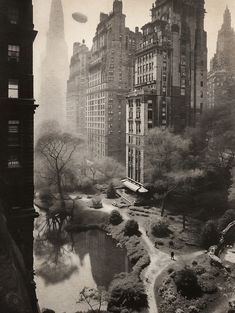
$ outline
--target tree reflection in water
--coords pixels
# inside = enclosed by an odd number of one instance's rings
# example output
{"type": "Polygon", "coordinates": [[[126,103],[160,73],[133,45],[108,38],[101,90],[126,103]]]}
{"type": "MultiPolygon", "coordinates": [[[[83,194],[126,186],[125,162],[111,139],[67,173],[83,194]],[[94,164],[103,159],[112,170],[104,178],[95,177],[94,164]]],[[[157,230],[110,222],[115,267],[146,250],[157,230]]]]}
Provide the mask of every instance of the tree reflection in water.
{"type": "MultiPolygon", "coordinates": [[[[116,246],[116,242],[106,235],[103,231],[97,230],[92,230],[75,234],[71,237],[64,229],[64,227],[56,226],[44,216],[40,218],[41,220],[36,226],[37,232],[35,242],[35,256],[43,262],[38,267],[36,270],[36,274],[44,279],[47,284],[57,284],[70,278],[74,272],[78,271],[78,266],[80,271],[90,268],[91,273],[84,276],[84,279],[91,276],[97,286],[104,286],[107,290],[115,275],[123,272],[127,272],[130,270],[128,260],[125,249],[122,249],[116,246]],[[74,264],[74,253],[80,258],[80,264],[74,264]],[[90,266],[86,263],[89,262],[90,266]]],[[[78,281],[78,287],[88,286],[86,281],[82,282],[78,281]]]]}
{"type": "Polygon", "coordinates": [[[61,225],[59,220],[52,219],[48,215],[41,216],[39,223],[36,226],[37,232],[35,240],[35,254],[39,259],[44,260],[36,270],[36,275],[40,276],[45,280],[46,284],[56,284],[70,278],[73,273],[78,270],[77,266],[73,264],[72,259],[71,252],[73,249],[73,240],[64,229],[64,225],[61,225]]]}
{"type": "Polygon", "coordinates": [[[82,263],[85,256],[87,254],[89,255],[90,259],[92,276],[97,286],[104,286],[107,290],[115,275],[124,272],[129,272],[130,268],[127,256],[125,249],[122,249],[116,246],[115,241],[109,237],[103,232],[99,230],[91,230],[86,232],[85,232],[74,235],[74,250],[79,257],[82,263]]]}

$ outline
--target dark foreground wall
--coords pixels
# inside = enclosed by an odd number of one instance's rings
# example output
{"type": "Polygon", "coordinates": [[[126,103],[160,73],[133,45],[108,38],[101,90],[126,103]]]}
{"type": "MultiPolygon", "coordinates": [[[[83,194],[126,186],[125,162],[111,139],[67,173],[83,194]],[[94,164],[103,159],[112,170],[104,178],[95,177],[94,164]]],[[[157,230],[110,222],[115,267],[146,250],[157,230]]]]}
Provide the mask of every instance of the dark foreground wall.
{"type": "Polygon", "coordinates": [[[30,291],[32,287],[27,283],[28,279],[27,278],[23,259],[20,252],[12,238],[10,234],[6,225],[6,221],[1,204],[0,205],[0,313],[32,313],[33,311],[30,303],[31,301],[30,291]]]}

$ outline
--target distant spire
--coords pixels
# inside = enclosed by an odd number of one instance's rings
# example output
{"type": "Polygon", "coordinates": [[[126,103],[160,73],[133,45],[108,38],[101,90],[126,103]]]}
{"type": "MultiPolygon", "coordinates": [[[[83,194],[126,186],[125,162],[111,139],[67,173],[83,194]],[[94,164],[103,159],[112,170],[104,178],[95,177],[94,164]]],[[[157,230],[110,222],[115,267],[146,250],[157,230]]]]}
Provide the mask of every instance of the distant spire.
{"type": "Polygon", "coordinates": [[[64,16],[63,9],[62,5],[61,0],[52,0],[51,5],[50,15],[49,26],[49,35],[58,37],[64,38],[64,16]]]}
{"type": "Polygon", "coordinates": [[[228,6],[227,5],[224,13],[224,15],[223,28],[226,29],[230,29],[231,27],[231,14],[229,8],[228,10],[228,6]]]}

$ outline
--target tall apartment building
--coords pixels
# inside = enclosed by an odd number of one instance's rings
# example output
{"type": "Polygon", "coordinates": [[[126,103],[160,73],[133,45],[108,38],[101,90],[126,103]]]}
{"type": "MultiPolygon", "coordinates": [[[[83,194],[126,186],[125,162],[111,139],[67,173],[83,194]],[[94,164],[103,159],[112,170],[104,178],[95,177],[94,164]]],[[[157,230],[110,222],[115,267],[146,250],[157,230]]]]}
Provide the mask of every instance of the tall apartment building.
{"type": "Polygon", "coordinates": [[[126,108],[125,110],[126,95],[129,91],[132,85],[133,77],[133,57],[136,47],[136,41],[140,32],[135,33],[126,28],[125,23],[125,16],[123,13],[123,4],[121,0],[114,0],[113,5],[113,11],[109,14],[100,13],[100,19],[93,42],[91,61],[89,67],[89,75],[86,118],[87,122],[88,147],[94,157],[101,158],[107,156],[112,157],[120,162],[125,163],[125,124],[126,108]]]}
{"type": "Polygon", "coordinates": [[[235,35],[234,30],[231,25],[231,13],[227,7],[224,13],[224,17],[222,26],[218,33],[217,46],[216,52],[214,56],[211,61],[210,67],[210,71],[208,75],[208,107],[211,108],[219,104],[219,96],[221,95],[224,88],[224,84],[229,81],[233,83],[235,87],[235,57],[234,53],[235,49],[235,35]]]}
{"type": "Polygon", "coordinates": [[[151,11],[151,21],[142,27],[143,35],[143,39],[138,46],[135,58],[135,78],[133,91],[129,93],[127,98],[126,145],[126,160],[127,176],[129,179],[142,184],[145,182],[144,171],[145,162],[144,159],[144,140],[149,129],[156,127],[170,127],[176,132],[181,132],[188,126],[195,126],[206,103],[207,65],[207,38],[204,29],[204,0],[191,1],[189,0],[157,0],[153,5],[151,11]]]}
{"type": "Polygon", "coordinates": [[[65,41],[64,26],[64,16],[62,2],[61,0],[51,0],[51,5],[49,23],[49,27],[47,36],[45,56],[41,65],[41,86],[39,100],[40,107],[38,111],[39,115],[39,122],[42,122],[46,120],[55,120],[62,124],[65,124],[66,108],[66,84],[68,77],[69,66],[68,55],[68,48],[65,41]]]}
{"type": "Polygon", "coordinates": [[[23,256],[27,272],[27,286],[29,286],[34,312],[37,312],[36,303],[35,291],[33,287],[33,240],[34,218],[37,216],[34,209],[33,153],[34,147],[33,143],[34,131],[34,115],[36,106],[34,102],[33,87],[33,44],[36,34],[33,23],[33,13],[32,0],[1,0],[0,3],[0,74],[0,141],[1,145],[0,152],[0,197],[4,198],[6,209],[5,213],[7,220],[8,228],[12,236],[23,256]]]}
{"type": "Polygon", "coordinates": [[[66,107],[67,125],[68,129],[74,132],[79,134],[86,135],[86,100],[88,85],[88,67],[90,60],[90,52],[84,40],[82,44],[78,42],[74,43],[73,50],[73,54],[71,58],[70,67],[70,75],[69,79],[67,83],[67,101],[66,107]]]}

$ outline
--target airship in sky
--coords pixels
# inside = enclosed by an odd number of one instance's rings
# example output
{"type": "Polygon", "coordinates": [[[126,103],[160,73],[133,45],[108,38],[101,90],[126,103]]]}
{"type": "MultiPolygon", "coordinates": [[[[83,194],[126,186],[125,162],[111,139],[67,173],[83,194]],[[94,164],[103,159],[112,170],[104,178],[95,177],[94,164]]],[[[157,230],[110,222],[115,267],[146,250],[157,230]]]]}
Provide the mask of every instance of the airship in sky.
{"type": "Polygon", "coordinates": [[[73,19],[78,22],[81,23],[86,23],[88,20],[87,16],[81,13],[77,12],[76,12],[72,14],[73,19]]]}

